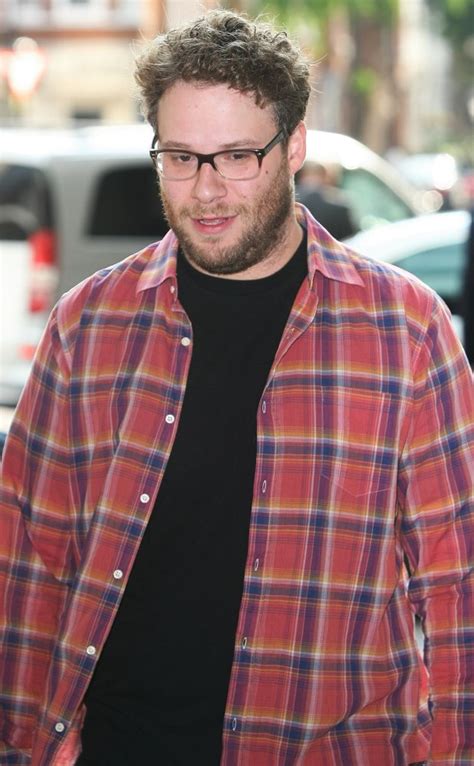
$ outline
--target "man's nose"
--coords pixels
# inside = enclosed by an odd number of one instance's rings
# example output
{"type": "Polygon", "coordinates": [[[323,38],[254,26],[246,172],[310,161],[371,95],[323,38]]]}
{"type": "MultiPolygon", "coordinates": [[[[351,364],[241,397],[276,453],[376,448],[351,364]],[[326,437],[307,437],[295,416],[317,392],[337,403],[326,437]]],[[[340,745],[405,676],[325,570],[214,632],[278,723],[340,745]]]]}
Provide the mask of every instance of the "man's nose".
{"type": "Polygon", "coordinates": [[[193,191],[193,196],[201,202],[210,202],[215,199],[224,197],[227,193],[227,188],[225,179],[214,169],[210,163],[207,162],[202,164],[196,176],[193,191]]]}

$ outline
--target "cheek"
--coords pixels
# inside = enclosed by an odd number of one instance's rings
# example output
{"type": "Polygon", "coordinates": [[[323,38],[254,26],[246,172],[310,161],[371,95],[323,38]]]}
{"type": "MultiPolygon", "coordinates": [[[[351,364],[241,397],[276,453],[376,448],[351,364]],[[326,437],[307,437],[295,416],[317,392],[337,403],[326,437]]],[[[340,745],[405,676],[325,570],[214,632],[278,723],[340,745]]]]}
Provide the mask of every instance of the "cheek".
{"type": "Polygon", "coordinates": [[[163,183],[161,191],[163,202],[173,209],[178,211],[189,204],[191,200],[191,193],[187,189],[175,186],[177,185],[163,183]]]}
{"type": "Polygon", "coordinates": [[[171,202],[178,200],[181,194],[181,190],[174,185],[162,180],[161,185],[161,190],[164,197],[171,202]]]}
{"type": "Polygon", "coordinates": [[[268,194],[270,188],[273,181],[268,178],[268,171],[264,172],[262,168],[262,171],[257,179],[246,182],[241,182],[235,190],[231,190],[233,194],[235,191],[235,198],[250,204],[255,201],[260,199],[264,195],[268,194]]]}

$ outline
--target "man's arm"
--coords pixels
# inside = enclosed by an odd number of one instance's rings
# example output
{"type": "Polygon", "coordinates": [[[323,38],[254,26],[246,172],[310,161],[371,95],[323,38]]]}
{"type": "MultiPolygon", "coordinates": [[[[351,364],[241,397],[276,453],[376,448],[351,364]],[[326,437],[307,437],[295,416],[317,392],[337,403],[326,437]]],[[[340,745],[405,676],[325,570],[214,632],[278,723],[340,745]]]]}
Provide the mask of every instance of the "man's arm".
{"type": "Polygon", "coordinates": [[[401,535],[412,573],[409,584],[409,597],[422,620],[425,636],[425,659],[430,673],[430,700],[433,723],[432,743],[429,764],[448,766],[468,766],[474,762],[473,682],[474,678],[473,627],[473,551],[474,403],[472,375],[443,305],[436,303],[427,335],[420,347],[415,365],[415,385],[411,425],[400,466],[400,503],[402,510],[401,535]]]}
{"type": "Polygon", "coordinates": [[[0,763],[18,766],[29,763],[29,751],[45,694],[45,686],[61,612],[72,572],[74,558],[68,521],[68,505],[70,496],[70,462],[68,458],[68,360],[59,335],[55,310],[52,315],[38,350],[31,375],[20,400],[3,453],[0,504],[0,763]]]}

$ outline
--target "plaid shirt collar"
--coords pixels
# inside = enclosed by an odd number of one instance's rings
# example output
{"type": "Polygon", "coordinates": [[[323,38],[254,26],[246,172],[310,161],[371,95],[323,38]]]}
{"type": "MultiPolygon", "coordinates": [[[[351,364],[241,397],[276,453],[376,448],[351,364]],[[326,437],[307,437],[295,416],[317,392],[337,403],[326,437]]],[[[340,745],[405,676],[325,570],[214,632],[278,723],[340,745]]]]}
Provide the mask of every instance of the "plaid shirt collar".
{"type": "MultiPolygon", "coordinates": [[[[314,277],[317,270],[327,278],[350,284],[357,284],[363,286],[363,281],[355,266],[347,256],[347,250],[340,244],[316,221],[305,207],[299,203],[295,203],[297,220],[307,231],[308,237],[308,270],[310,289],[314,289],[314,277]]],[[[168,279],[176,284],[177,254],[179,245],[178,240],[173,231],[169,231],[156,247],[138,282],[137,292],[157,287],[168,279]]]]}

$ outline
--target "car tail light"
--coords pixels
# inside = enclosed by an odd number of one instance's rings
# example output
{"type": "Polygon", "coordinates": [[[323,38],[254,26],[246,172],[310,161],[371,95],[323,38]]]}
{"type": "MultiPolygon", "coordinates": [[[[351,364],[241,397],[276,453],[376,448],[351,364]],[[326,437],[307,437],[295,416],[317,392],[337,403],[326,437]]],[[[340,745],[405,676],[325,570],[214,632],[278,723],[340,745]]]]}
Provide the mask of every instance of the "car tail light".
{"type": "Polygon", "coordinates": [[[53,306],[58,282],[57,256],[56,239],[53,231],[46,229],[39,229],[28,238],[31,249],[31,267],[30,276],[29,309],[30,313],[49,312],[53,306]]]}

